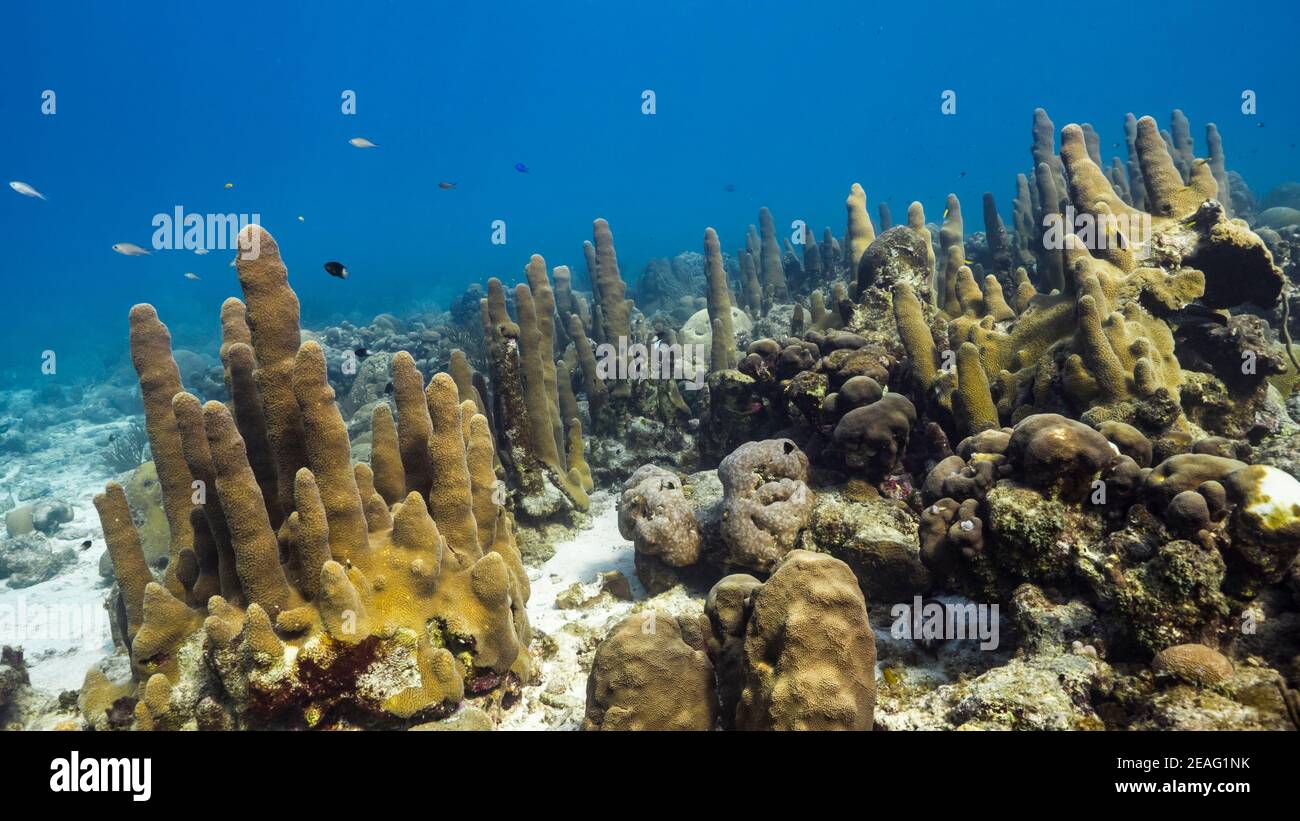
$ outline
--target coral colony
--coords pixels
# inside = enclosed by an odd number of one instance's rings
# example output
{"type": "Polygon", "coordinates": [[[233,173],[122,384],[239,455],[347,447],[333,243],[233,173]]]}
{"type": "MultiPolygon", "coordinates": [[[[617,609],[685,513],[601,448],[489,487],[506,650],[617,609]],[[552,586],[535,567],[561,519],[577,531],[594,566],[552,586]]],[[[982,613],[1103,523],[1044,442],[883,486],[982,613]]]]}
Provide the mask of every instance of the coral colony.
{"type": "Polygon", "coordinates": [[[713,227],[703,230],[703,251],[652,262],[634,285],[624,280],[609,223],[595,219],[584,280],[534,254],[513,289],[494,278],[455,301],[437,325],[380,315],[370,327],[307,332],[276,239],[257,223],[240,227],[236,269],[243,296],[220,305],[221,357],[203,398],[186,389],[164,318],[146,303],[130,310],[130,350],[144,404],[149,462],[135,445],[127,484],[110,482],[94,500],[110,558],[112,634],[128,665],[91,667],[68,725],[104,729],[503,727],[532,710],[544,725],[600,729],[1155,728],[1283,729],[1294,726],[1300,673],[1300,495],[1295,360],[1283,293],[1300,260],[1300,221],[1257,209],[1242,180],[1228,171],[1216,127],[1207,126],[1208,160],[1194,156],[1189,122],[1176,110],[1168,133],[1150,117],[1126,118],[1127,156],[1105,163],[1091,126],[1056,127],[1041,109],[1033,113],[1032,167],[1016,178],[1010,228],[986,193],[981,232],[971,232],[955,195],[935,222],[914,202],[899,225],[884,206],[874,222],[862,186],[849,188],[845,232],[803,230],[787,241],[767,208],[728,254],[713,227]],[[586,691],[566,702],[560,637],[533,628],[537,567],[596,518],[603,504],[634,551],[635,582],[615,572],[556,597],[555,608],[615,607],[571,663],[586,691]]]}

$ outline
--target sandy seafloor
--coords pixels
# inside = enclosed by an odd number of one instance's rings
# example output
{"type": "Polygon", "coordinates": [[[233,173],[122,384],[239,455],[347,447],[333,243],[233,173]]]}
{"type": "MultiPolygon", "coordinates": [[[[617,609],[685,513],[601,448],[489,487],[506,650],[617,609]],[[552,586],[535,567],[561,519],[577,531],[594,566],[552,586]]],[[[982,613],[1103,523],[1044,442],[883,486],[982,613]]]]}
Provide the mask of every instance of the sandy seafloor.
{"type": "Polygon", "coordinates": [[[507,712],[500,726],[504,729],[579,729],[585,706],[587,677],[597,644],[612,628],[631,613],[650,605],[659,611],[674,615],[702,612],[702,601],[691,597],[680,587],[648,600],[635,574],[633,545],[618,532],[616,496],[607,491],[599,491],[591,496],[592,527],[579,532],[573,540],[557,544],[555,555],[539,567],[529,568],[531,594],[528,605],[529,621],[537,634],[532,645],[541,669],[540,684],[524,687],[522,703],[507,712]],[[601,590],[600,574],[618,570],[628,579],[633,601],[623,601],[601,590]],[[557,608],[557,597],[562,596],[586,603],[577,608],[557,608]],[[583,587],[576,596],[570,588],[576,583],[583,587]],[[548,639],[554,644],[542,651],[548,639]]]}
{"type": "Polygon", "coordinates": [[[126,429],[129,419],[101,425],[74,418],[46,428],[47,446],[27,455],[6,454],[0,478],[0,494],[19,504],[50,498],[63,500],[72,507],[74,518],[57,529],[47,542],[53,550],[73,549],[77,560],[51,579],[29,587],[12,589],[6,580],[0,582],[0,645],[22,646],[33,690],[38,698],[56,698],[60,692],[79,689],[89,666],[113,652],[108,615],[103,605],[111,583],[101,577],[98,566],[106,548],[92,498],[111,480],[125,481],[130,473],[115,477],[101,463],[100,456],[110,434],[126,429]],[[91,540],[90,548],[80,549],[85,540],[91,540]]]}

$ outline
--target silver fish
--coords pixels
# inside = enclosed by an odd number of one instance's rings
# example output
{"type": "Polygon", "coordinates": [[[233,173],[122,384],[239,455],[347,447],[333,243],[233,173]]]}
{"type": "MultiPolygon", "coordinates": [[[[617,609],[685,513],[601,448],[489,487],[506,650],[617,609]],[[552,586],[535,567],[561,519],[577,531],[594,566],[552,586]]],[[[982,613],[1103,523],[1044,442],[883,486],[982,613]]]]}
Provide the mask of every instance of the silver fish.
{"type": "Polygon", "coordinates": [[[139,246],[132,243],[117,243],[112,246],[112,250],[124,255],[131,256],[149,255],[151,252],[139,246]]]}
{"type": "Polygon", "coordinates": [[[9,186],[16,192],[25,196],[36,198],[43,200],[48,200],[44,195],[25,182],[17,181],[10,181],[9,186]]]}
{"type": "Polygon", "coordinates": [[[359,148],[371,148],[378,147],[376,144],[365,138],[361,137],[356,137],[349,140],[349,143],[353,146],[359,148]]]}

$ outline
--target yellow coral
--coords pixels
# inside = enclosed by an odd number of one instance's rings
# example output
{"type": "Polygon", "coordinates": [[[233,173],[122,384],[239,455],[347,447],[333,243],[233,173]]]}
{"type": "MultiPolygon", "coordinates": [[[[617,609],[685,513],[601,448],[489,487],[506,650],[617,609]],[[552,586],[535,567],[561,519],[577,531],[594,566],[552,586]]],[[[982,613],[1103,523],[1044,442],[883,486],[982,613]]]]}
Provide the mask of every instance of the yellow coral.
{"type": "MultiPolygon", "coordinates": [[[[371,715],[381,723],[443,713],[465,694],[496,687],[505,675],[531,676],[525,606],[528,590],[509,515],[491,502],[493,450],[485,419],[471,401],[462,406],[452,377],[439,373],[426,388],[398,394],[398,429],[405,433],[407,453],[386,433],[381,484],[392,494],[400,473],[403,496],[389,511],[368,468],[350,464],[347,433],[327,380],[322,349],[311,341],[296,349],[284,384],[295,401],[268,414],[280,431],[302,431],[300,442],[270,436],[271,447],[287,447],[305,458],[288,483],[290,516],[276,534],[248,450],[228,407],[209,401],[196,417],[196,400],[178,391],[165,409],[180,408],[188,433],[203,432],[210,463],[194,441],[186,443],[191,466],[212,471],[215,484],[207,493],[218,500],[227,520],[237,588],[194,602],[198,574],[178,572],[179,595],[151,580],[120,486],[110,485],[96,501],[122,591],[128,637],[144,709],[136,712],[139,727],[156,727],[165,712],[168,727],[198,720],[199,699],[216,700],[239,721],[256,706],[259,723],[318,726],[340,710],[371,715]],[[404,460],[414,453],[413,430],[427,429],[415,473],[404,460]],[[196,665],[212,670],[221,683],[219,691],[205,690],[196,665]]],[[[289,283],[263,264],[259,271],[243,271],[250,316],[267,316],[259,300],[296,305],[289,283]]],[[[262,370],[284,361],[283,344],[298,333],[272,321],[268,353],[257,348],[268,336],[253,325],[253,349],[262,370]]],[[[95,691],[82,705],[91,721],[103,721],[105,688],[92,673],[88,680],[95,691]]],[[[139,353],[143,372],[155,372],[155,358],[170,360],[170,351],[161,343],[139,353]]],[[[394,359],[394,378],[420,379],[399,356],[394,359]]],[[[166,341],[160,322],[150,338],[166,341]]],[[[163,403],[154,402],[149,412],[163,414],[163,403]]],[[[266,234],[261,252],[275,247],[266,234]]],[[[228,353],[248,344],[233,340],[228,353]]],[[[153,314],[137,308],[140,321],[153,314]]],[[[281,453],[273,463],[289,464],[281,453]]]]}

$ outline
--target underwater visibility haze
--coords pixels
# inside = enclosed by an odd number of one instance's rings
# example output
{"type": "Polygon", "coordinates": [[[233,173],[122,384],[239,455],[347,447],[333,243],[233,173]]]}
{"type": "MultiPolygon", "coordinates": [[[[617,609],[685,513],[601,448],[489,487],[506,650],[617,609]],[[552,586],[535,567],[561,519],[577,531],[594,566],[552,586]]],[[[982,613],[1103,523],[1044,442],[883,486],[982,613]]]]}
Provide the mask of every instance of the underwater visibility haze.
{"type": "Polygon", "coordinates": [[[1293,730],[1300,726],[1300,303],[1300,116],[1292,6],[1283,3],[1045,4],[989,3],[268,3],[234,10],[219,4],[12,3],[0,74],[3,321],[0,330],[0,721],[9,729],[1293,730]]]}

